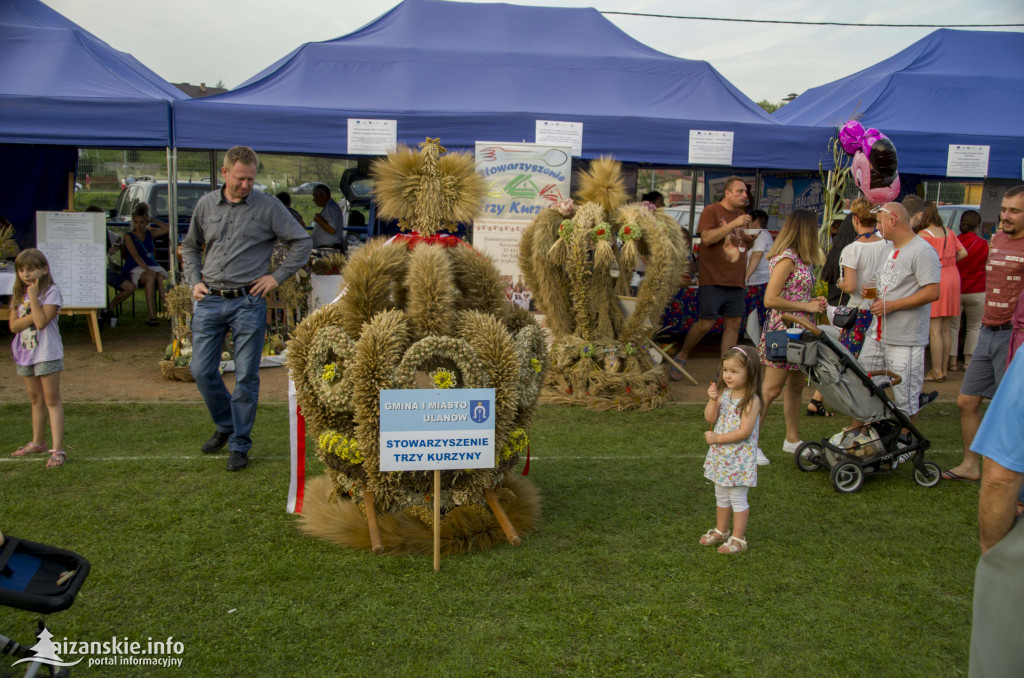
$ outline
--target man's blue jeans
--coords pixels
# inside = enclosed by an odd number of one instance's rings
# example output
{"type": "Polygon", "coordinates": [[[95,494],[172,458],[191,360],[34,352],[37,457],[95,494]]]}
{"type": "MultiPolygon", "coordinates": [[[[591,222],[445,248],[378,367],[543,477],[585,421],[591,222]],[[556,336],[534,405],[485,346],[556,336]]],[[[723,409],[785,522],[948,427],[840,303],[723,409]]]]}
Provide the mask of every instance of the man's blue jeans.
{"type": "Polygon", "coordinates": [[[218,432],[230,433],[229,450],[247,454],[251,446],[251,432],[256,416],[259,392],[259,365],[265,338],[266,316],[266,302],[262,298],[248,293],[238,298],[228,299],[209,294],[196,303],[192,320],[193,348],[191,371],[218,432]],[[229,328],[233,335],[236,384],[233,394],[228,391],[219,370],[223,342],[229,328]]]}

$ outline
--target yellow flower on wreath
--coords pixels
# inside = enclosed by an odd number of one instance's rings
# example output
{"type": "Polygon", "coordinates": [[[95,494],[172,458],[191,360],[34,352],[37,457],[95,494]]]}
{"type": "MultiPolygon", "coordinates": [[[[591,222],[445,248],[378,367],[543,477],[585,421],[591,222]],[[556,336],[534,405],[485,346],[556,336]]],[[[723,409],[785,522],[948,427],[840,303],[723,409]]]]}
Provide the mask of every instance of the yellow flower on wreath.
{"type": "Polygon", "coordinates": [[[541,362],[535,358],[530,359],[530,366],[533,371],[539,374],[541,372],[542,366],[541,362]]]}
{"type": "Polygon", "coordinates": [[[517,428],[511,432],[506,443],[500,451],[501,461],[505,461],[515,455],[519,455],[528,447],[529,440],[525,430],[521,428],[517,428]]]}
{"type": "Polygon", "coordinates": [[[330,383],[334,380],[337,374],[337,367],[336,363],[329,363],[324,366],[321,378],[324,382],[330,383]]]}
{"type": "Polygon", "coordinates": [[[320,447],[325,453],[329,453],[353,464],[360,464],[366,460],[360,451],[358,441],[354,438],[349,438],[334,430],[329,430],[320,435],[318,442],[320,447]]]}
{"type": "Polygon", "coordinates": [[[432,373],[432,378],[436,388],[441,389],[450,389],[455,387],[455,375],[450,370],[439,368],[432,373]]]}

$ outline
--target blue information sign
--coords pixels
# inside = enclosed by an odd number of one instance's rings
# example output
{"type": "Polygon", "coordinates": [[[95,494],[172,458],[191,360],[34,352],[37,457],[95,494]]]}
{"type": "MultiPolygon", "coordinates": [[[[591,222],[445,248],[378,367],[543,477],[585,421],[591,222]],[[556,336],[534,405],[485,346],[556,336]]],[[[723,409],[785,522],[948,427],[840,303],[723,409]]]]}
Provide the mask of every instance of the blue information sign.
{"type": "Polygon", "coordinates": [[[495,464],[494,433],[494,388],[480,389],[455,389],[433,390],[417,389],[380,391],[380,471],[455,470],[477,468],[493,468],[495,464]]]}

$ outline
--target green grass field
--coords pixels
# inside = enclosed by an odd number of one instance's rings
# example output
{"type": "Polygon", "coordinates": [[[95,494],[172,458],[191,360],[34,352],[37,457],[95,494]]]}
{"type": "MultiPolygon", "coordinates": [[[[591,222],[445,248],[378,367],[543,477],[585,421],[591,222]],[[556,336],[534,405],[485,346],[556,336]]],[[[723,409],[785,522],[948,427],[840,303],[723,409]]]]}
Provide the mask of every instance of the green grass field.
{"type": "MultiPolygon", "coordinates": [[[[531,429],[531,477],[545,501],[539,530],[524,536],[522,545],[443,559],[440,572],[433,572],[431,557],[386,557],[345,549],[301,535],[285,509],[288,480],[287,410],[283,405],[260,407],[251,468],[231,475],[224,470],[225,455],[205,457],[196,450],[211,428],[200,405],[104,405],[73,403],[66,405],[69,461],[59,472],[43,469],[44,457],[13,461],[5,456],[26,438],[28,406],[1,405],[0,531],[73,550],[90,559],[93,570],[74,606],[46,620],[56,640],[165,640],[169,635],[184,645],[181,668],[75,667],[73,675],[132,676],[961,676],[967,673],[974,568],[977,557],[977,484],[945,482],[929,490],[914,485],[908,468],[867,480],[859,493],[843,496],[833,490],[825,472],[801,473],[781,449],[781,407],[774,407],[761,445],[773,460],[751,492],[750,552],[726,557],[696,541],[714,522],[713,489],[702,475],[704,425],[699,405],[666,407],[649,413],[595,413],[580,409],[541,407],[531,429]]],[[[930,457],[946,468],[960,460],[956,405],[939,402],[923,411],[920,424],[935,446],[930,457]]],[[[0,607],[0,632],[31,646],[37,614],[0,607]]],[[[828,436],[837,429],[836,419],[801,420],[804,438],[828,436]]]]}

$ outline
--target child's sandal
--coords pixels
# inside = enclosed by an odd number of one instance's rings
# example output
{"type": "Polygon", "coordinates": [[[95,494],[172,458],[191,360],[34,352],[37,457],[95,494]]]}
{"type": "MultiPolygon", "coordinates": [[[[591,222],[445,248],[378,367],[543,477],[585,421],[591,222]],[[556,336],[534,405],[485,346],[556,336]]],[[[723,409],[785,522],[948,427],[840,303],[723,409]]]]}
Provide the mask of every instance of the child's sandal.
{"type": "Polygon", "coordinates": [[[728,554],[737,554],[747,550],[747,540],[733,536],[731,536],[724,544],[717,549],[719,553],[728,554]]]}
{"type": "Polygon", "coordinates": [[[33,454],[44,453],[48,451],[45,445],[37,444],[33,442],[29,442],[29,443],[18,449],[10,455],[13,457],[19,457],[33,454]]]}
{"type": "Polygon", "coordinates": [[[62,450],[50,450],[51,455],[46,464],[46,468],[57,468],[63,466],[66,460],[66,453],[62,450]]]}
{"type": "Polygon", "coordinates": [[[724,533],[715,528],[709,530],[700,538],[699,543],[702,545],[713,545],[721,543],[730,537],[731,532],[727,529],[724,533]]]}

